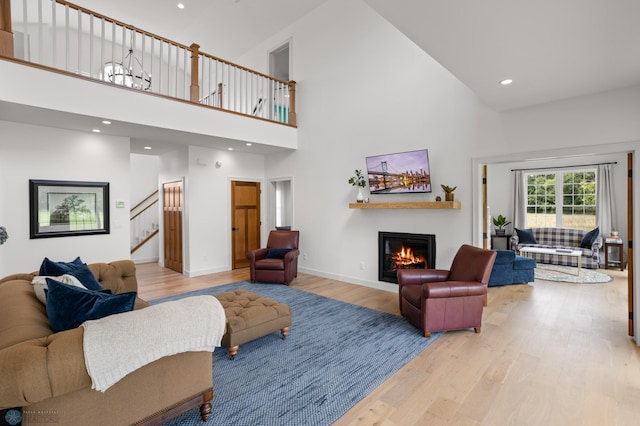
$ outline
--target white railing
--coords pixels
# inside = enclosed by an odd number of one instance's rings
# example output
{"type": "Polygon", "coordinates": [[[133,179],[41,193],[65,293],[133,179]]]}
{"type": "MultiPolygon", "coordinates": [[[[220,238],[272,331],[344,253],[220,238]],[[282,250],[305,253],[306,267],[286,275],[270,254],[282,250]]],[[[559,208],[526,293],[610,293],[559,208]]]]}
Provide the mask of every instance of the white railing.
{"type": "Polygon", "coordinates": [[[133,253],[159,232],[159,211],[158,207],[159,197],[157,190],[131,209],[130,228],[130,240],[131,253],[133,253]]]}
{"type": "Polygon", "coordinates": [[[14,58],[116,85],[171,97],[233,112],[295,126],[295,82],[284,82],[199,51],[199,45],[186,46],[61,0],[11,0],[11,21],[14,37],[14,58]]]}

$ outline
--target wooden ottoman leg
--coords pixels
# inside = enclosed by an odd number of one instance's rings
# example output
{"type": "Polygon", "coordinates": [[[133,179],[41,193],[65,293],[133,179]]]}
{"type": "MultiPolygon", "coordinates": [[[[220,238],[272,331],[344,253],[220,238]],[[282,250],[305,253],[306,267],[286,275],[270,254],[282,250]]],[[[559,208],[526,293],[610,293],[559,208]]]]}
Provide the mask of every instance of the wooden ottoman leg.
{"type": "Polygon", "coordinates": [[[212,411],[212,406],[211,401],[213,398],[213,390],[209,390],[203,395],[203,399],[205,400],[201,406],[200,407],[200,412],[202,420],[206,422],[209,418],[210,415],[212,411]]]}
{"type": "Polygon", "coordinates": [[[239,347],[239,345],[238,345],[228,348],[229,355],[230,359],[234,359],[238,351],[239,347]]]}
{"type": "Polygon", "coordinates": [[[288,334],[289,330],[289,327],[285,327],[280,330],[281,331],[281,335],[282,339],[285,339],[288,334]]]}

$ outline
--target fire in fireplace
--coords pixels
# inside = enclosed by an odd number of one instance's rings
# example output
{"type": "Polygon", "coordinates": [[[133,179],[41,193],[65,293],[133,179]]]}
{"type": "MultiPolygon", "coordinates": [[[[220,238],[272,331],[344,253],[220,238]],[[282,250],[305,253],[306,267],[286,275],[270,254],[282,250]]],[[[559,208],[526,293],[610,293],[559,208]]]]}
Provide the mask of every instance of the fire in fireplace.
{"type": "Polygon", "coordinates": [[[435,235],[431,234],[418,234],[386,232],[379,232],[379,280],[393,283],[397,283],[397,270],[413,268],[416,269],[431,269],[435,268],[435,258],[436,252],[435,235]]]}

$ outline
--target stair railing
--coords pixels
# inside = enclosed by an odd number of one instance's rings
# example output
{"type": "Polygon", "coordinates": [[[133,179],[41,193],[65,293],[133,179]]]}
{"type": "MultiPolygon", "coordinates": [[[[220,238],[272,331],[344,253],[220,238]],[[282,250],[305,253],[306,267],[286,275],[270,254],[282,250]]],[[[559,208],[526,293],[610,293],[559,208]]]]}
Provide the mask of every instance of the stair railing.
{"type": "Polygon", "coordinates": [[[159,191],[157,190],[135,206],[130,210],[131,216],[130,220],[131,232],[131,255],[144,245],[156,235],[159,233],[159,211],[157,207],[159,200],[159,191]],[[157,208],[151,208],[155,206],[157,208]]]}

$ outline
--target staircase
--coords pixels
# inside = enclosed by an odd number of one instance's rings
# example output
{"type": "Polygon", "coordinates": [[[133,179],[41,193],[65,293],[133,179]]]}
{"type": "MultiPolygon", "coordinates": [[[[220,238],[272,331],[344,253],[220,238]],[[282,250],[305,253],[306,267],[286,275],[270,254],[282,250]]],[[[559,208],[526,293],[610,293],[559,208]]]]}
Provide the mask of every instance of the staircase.
{"type": "Polygon", "coordinates": [[[130,212],[131,216],[130,220],[131,234],[131,255],[143,246],[159,233],[159,211],[157,206],[159,199],[159,191],[157,190],[148,196],[132,208],[130,212]]]}

